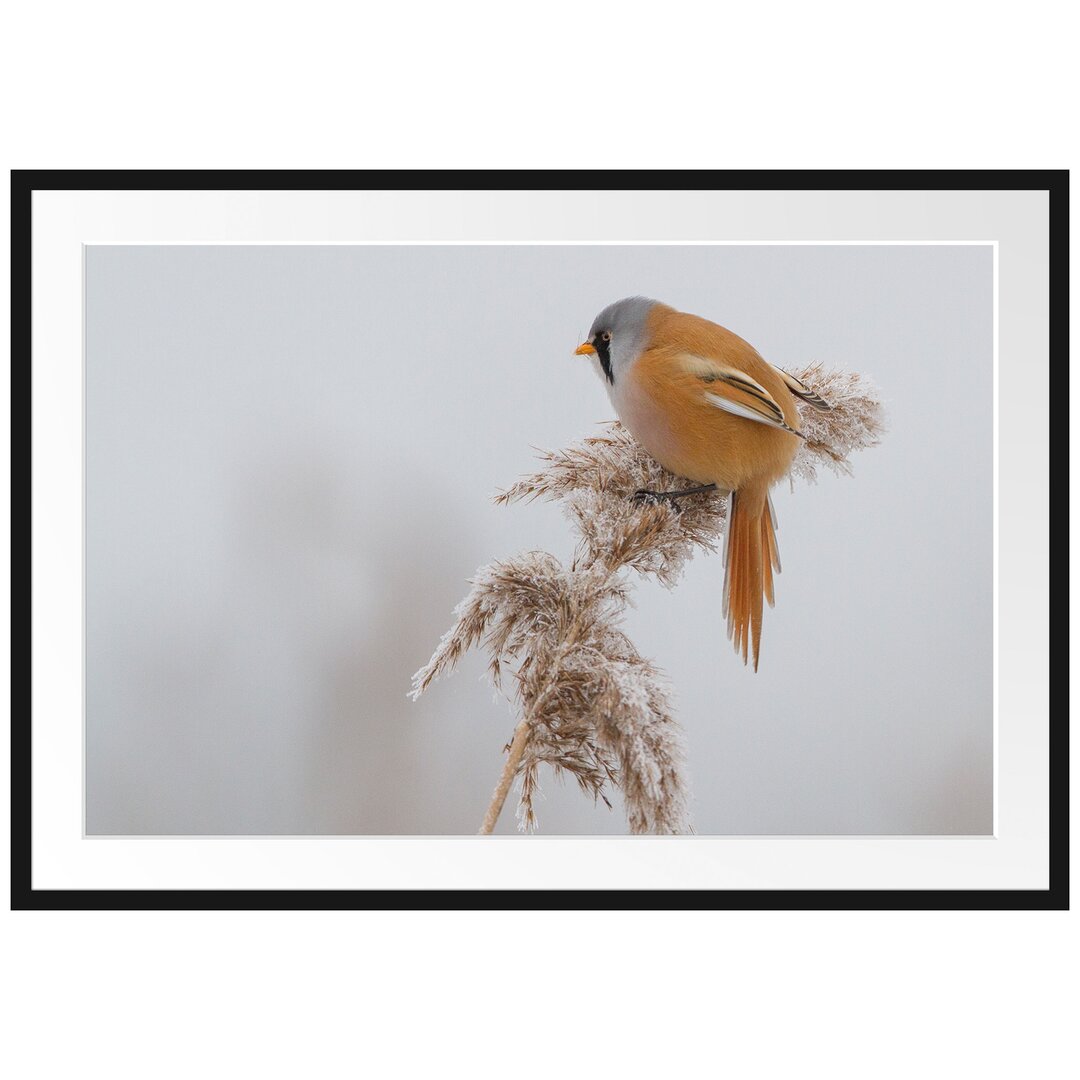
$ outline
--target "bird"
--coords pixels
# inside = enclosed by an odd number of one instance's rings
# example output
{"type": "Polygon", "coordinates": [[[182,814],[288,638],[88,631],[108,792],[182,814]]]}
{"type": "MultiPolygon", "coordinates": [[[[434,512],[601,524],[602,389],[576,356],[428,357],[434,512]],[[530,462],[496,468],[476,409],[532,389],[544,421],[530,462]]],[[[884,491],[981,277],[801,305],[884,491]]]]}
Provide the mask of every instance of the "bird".
{"type": "Polygon", "coordinates": [[[727,634],[745,663],[752,654],[754,671],[758,671],[764,600],[774,606],[774,577],[781,569],[776,537],[777,521],[769,489],[788,472],[803,437],[796,400],[826,411],[831,406],[799,379],[766,361],[747,341],[721,325],[641,295],[615,301],[600,312],[574,354],[590,358],[624,427],[665,469],[698,485],[682,491],[636,493],[637,501],[673,500],[716,488],[729,494],[724,554],[723,614],[727,621],[727,634]]]}

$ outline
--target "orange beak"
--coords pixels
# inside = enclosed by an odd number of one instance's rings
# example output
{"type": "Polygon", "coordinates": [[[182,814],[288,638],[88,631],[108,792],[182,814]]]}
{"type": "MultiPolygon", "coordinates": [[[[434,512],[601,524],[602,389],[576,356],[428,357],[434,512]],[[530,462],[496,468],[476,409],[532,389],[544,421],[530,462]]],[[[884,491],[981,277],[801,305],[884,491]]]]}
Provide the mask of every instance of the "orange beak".
{"type": "Polygon", "coordinates": [[[594,355],[596,350],[592,343],[587,341],[577,347],[575,351],[575,355],[594,355]]]}

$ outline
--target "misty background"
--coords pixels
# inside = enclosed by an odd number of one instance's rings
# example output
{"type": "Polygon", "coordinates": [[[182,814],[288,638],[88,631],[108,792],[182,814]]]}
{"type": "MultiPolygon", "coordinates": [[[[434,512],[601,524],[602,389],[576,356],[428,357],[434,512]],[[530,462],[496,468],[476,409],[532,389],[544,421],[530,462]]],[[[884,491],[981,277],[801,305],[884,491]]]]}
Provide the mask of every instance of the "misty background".
{"type": "MultiPolygon", "coordinates": [[[[86,831],[91,834],[475,833],[497,780],[516,715],[481,679],[484,659],[474,654],[416,704],[406,699],[412,673],[427,661],[478,565],[533,547],[568,557],[573,533],[554,504],[494,508],[489,496],[536,466],[534,447],[559,447],[614,416],[592,366],[572,354],[600,307],[639,292],[721,323],[748,339],[769,361],[794,370],[815,359],[871,377],[885,402],[889,430],[880,446],[853,458],[855,476],[774,489],[783,571],[764,625],[760,674],[744,667],[724,635],[721,556],[698,556],[674,591],[637,579],[629,636],[670,675],[687,741],[694,824],[699,833],[990,833],[993,807],[992,502],[993,250],[985,246],[91,246],[86,249],[86,831]]],[[[625,819],[547,774],[538,808],[542,833],[626,833],[625,819]]],[[[512,795],[496,831],[515,831],[512,795]]]]}

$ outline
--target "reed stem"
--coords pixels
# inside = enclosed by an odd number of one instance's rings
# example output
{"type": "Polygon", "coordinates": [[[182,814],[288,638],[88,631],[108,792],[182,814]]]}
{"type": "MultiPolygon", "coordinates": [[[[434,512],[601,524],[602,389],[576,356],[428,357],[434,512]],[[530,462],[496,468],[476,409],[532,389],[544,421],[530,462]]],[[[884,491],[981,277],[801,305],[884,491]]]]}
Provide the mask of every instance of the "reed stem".
{"type": "Polygon", "coordinates": [[[479,831],[480,835],[491,834],[498,819],[523,756],[528,739],[531,725],[527,716],[518,725],[511,743],[506,763],[479,831]]]}

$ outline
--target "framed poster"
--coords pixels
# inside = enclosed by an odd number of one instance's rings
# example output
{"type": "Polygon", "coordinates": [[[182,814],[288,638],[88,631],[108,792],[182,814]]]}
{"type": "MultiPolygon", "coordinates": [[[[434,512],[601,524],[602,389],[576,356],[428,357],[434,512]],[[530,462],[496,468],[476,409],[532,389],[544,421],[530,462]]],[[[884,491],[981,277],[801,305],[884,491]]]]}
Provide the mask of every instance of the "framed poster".
{"type": "Polygon", "coordinates": [[[1067,716],[1049,711],[1050,679],[1068,679],[1050,636],[1050,548],[1067,536],[1067,497],[1046,494],[1064,468],[1041,409],[1006,387],[1048,385],[1051,357],[1067,353],[1067,174],[1050,172],[769,173],[17,172],[13,175],[13,907],[955,907],[1067,907],[1067,716]]]}

